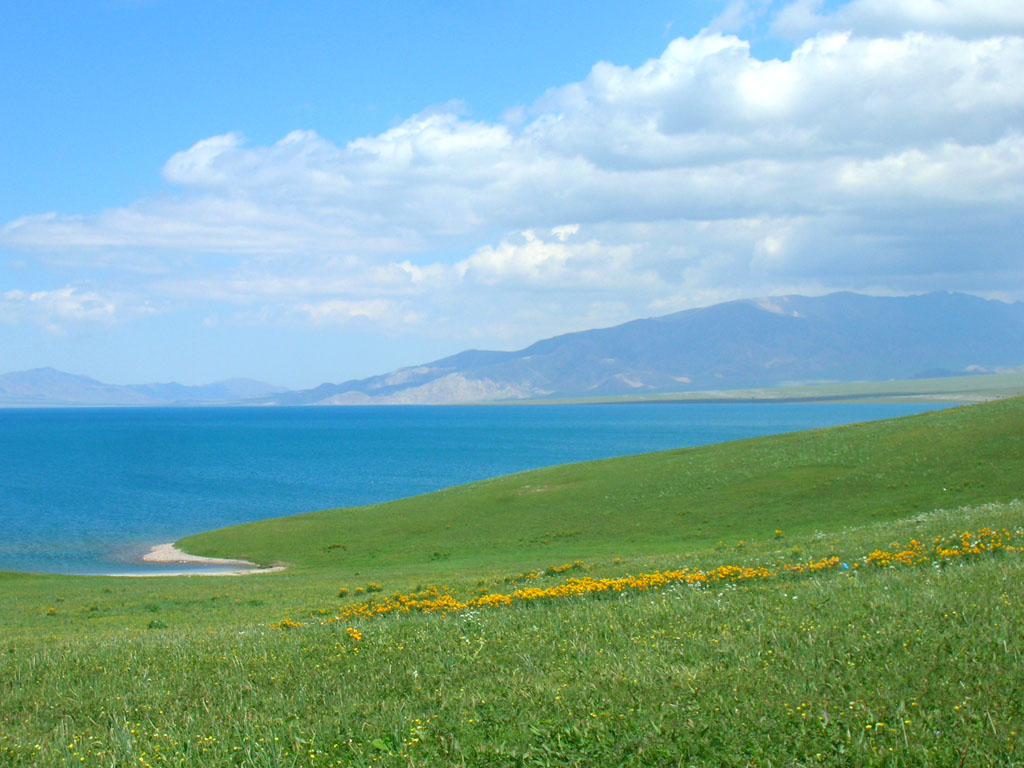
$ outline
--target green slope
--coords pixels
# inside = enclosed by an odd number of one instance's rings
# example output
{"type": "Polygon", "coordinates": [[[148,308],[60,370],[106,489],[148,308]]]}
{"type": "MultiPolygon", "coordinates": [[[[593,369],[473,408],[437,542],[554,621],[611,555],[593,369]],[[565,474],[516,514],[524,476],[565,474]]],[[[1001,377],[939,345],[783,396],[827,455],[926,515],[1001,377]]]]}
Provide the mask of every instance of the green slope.
{"type": "Polygon", "coordinates": [[[776,528],[793,534],[907,517],[922,511],[1019,497],[1024,483],[1024,398],[1016,398],[898,419],[542,469],[383,504],[319,512],[252,523],[185,538],[180,545],[195,554],[242,557],[262,563],[285,561],[299,571],[329,569],[339,574],[403,574],[411,578],[443,578],[449,573],[494,573],[543,565],[566,559],[693,551],[716,543],[770,537],[776,528]]]}
{"type": "MultiPolygon", "coordinates": [[[[1024,553],[1006,551],[946,562],[880,568],[863,558],[871,550],[990,526],[1024,536],[1024,503],[983,504],[1020,495],[1024,457],[1024,398],[888,421],[542,470],[373,507],[319,512],[212,532],[185,540],[191,551],[292,561],[286,572],[241,578],[125,579],[0,573],[0,766],[139,766],[287,768],[298,766],[704,766],[1024,766],[1024,553]],[[515,603],[510,607],[329,622],[328,618],[365,595],[338,596],[339,589],[381,580],[389,593],[428,578],[449,584],[462,596],[479,594],[481,573],[506,574],[579,557],[588,559],[587,577],[674,568],[806,562],[835,554],[855,566],[765,579],[515,603]],[[285,617],[296,620],[289,631],[270,628],[285,617]]],[[[546,574],[529,585],[550,586],[569,576],[546,574]]],[[[505,593],[514,585],[498,578],[491,586],[505,593]]]]}

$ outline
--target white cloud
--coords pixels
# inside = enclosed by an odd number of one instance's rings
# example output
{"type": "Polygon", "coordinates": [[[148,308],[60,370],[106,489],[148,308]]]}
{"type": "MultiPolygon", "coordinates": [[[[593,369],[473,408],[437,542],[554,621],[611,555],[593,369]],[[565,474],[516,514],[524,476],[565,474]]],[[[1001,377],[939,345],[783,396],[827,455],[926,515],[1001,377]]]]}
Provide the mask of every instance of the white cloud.
{"type": "Polygon", "coordinates": [[[315,325],[345,323],[359,318],[375,321],[380,321],[395,315],[396,309],[393,303],[382,299],[375,299],[359,301],[354,301],[338,299],[332,299],[313,303],[303,303],[298,305],[293,309],[296,314],[305,316],[315,325]]]}
{"type": "Polygon", "coordinates": [[[1018,0],[854,0],[831,12],[822,12],[823,0],[795,0],[784,7],[776,17],[773,26],[774,32],[793,37],[799,37],[824,30],[852,30],[864,35],[899,35],[909,30],[945,33],[962,37],[982,37],[1024,34],[1024,5],[1018,0]]]}
{"type": "Polygon", "coordinates": [[[674,40],[661,57],[635,69],[599,64],[585,81],[552,91],[542,102],[548,111],[531,128],[566,154],[582,151],[595,166],[621,172],[627,169],[659,171],[711,166],[725,166],[752,159],[809,159],[838,154],[873,155],[947,139],[964,143],[987,142],[1020,127],[1024,100],[1024,41],[1019,38],[967,41],[916,34],[897,40],[851,38],[843,33],[805,40],[786,61],[760,61],[750,55],[748,44],[734,37],[713,36],[674,40]]]}
{"type": "Polygon", "coordinates": [[[29,322],[39,325],[53,333],[64,334],[68,324],[111,324],[128,317],[150,314],[156,311],[144,301],[128,295],[113,296],[89,289],[72,286],[65,286],[57,289],[28,291],[15,289],[0,293],[0,320],[10,323],[29,322]]]}
{"type": "MultiPolygon", "coordinates": [[[[294,131],[270,146],[251,146],[238,132],[206,138],[170,157],[162,170],[170,191],[96,213],[52,213],[22,216],[0,229],[0,244],[69,270],[101,264],[106,271],[137,269],[141,260],[163,262],[165,276],[136,279],[140,291],[169,303],[225,304],[267,322],[414,324],[443,329],[471,326],[501,334],[549,322],[557,330],[728,298],[793,290],[954,288],[1024,292],[1024,274],[1011,275],[1024,208],[1024,4],[993,2],[978,8],[952,0],[854,1],[831,13],[814,3],[792,2],[775,19],[778,29],[811,33],[783,60],[759,60],[742,38],[712,31],[672,41],[658,57],[635,67],[598,62],[584,80],[554,88],[499,122],[469,119],[457,104],[424,111],[379,134],[336,145],[312,131],[294,131]]],[[[764,10],[764,3],[733,2],[712,28],[736,29],[764,10]]]]}
{"type": "Polygon", "coordinates": [[[577,243],[570,240],[579,230],[579,225],[564,225],[552,228],[549,235],[540,236],[532,230],[525,230],[503,240],[495,246],[486,245],[455,265],[455,273],[464,281],[492,286],[521,287],[536,290],[621,290],[641,282],[650,282],[655,277],[638,272],[634,263],[632,246],[610,246],[595,240],[577,243]]]}
{"type": "Polygon", "coordinates": [[[1002,203],[1013,206],[1024,198],[1024,135],[1014,132],[989,145],[964,146],[954,143],[945,143],[926,152],[916,148],[870,160],[851,160],[843,162],[836,170],[836,187],[839,192],[846,190],[853,199],[865,201],[866,206],[897,205],[911,195],[919,201],[939,200],[966,206],[990,206],[1002,203]]]}
{"type": "Polygon", "coordinates": [[[853,158],[883,159],[913,148],[926,157],[946,146],[988,146],[1021,129],[1024,110],[1024,38],[965,41],[916,33],[897,40],[825,36],[804,41],[787,61],[758,61],[738,37],[714,35],[672,41],[662,56],[634,69],[600,63],[584,81],[550,91],[535,106],[533,119],[520,128],[467,120],[448,112],[417,115],[382,134],[337,146],[310,131],[295,131],[269,147],[248,147],[236,133],[207,139],[170,158],[164,177],[183,188],[180,195],[154,197],[91,215],[32,214],[9,223],[2,229],[2,243],[25,250],[80,251],[123,249],[256,254],[411,254],[452,244],[470,245],[501,231],[554,226],[568,220],[584,223],[742,216],[765,211],[805,209],[807,183],[814,183],[814,205],[828,209],[849,190],[813,169],[853,158]]]}
{"type": "Polygon", "coordinates": [[[710,22],[704,31],[713,32],[737,32],[752,24],[768,10],[771,0],[728,0],[724,9],[710,22]]]}
{"type": "MultiPolygon", "coordinates": [[[[223,158],[231,156],[231,151],[240,148],[244,140],[240,133],[233,132],[228,134],[213,137],[199,141],[186,151],[176,153],[168,160],[163,169],[164,178],[168,181],[177,184],[195,186],[217,186],[230,181],[238,170],[222,165],[223,158]]],[[[283,143],[287,144],[288,136],[283,143]]]]}

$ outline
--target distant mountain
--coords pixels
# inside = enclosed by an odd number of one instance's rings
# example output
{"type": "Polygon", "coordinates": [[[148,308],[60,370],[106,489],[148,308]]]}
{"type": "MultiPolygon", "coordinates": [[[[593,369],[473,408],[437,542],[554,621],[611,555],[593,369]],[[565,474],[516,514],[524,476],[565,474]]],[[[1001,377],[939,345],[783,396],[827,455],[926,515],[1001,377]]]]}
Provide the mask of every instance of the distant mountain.
{"type": "Polygon", "coordinates": [[[567,334],[543,340],[515,352],[469,350],[444,359],[364,379],[294,391],[247,379],[233,379],[201,386],[161,383],[122,386],[46,368],[0,375],[0,405],[107,405],[132,406],[250,404],[279,405],[345,404],[424,404],[754,388],[797,382],[879,380],[959,375],[1024,366],[1024,303],[1006,303],[953,292],[903,297],[876,297],[837,292],[823,297],[785,296],[729,302],[605,328],[567,334]]]}
{"type": "Polygon", "coordinates": [[[793,382],[875,380],[980,372],[1024,365],[1024,303],[1011,304],[958,293],[939,293],[902,297],[874,297],[851,293],[836,293],[821,297],[787,296],[737,301],[550,338],[513,353],[472,350],[429,363],[378,376],[268,397],[266,403],[295,405],[310,404],[443,403],[763,387],[793,382]]]}
{"type": "Polygon", "coordinates": [[[288,391],[283,388],[250,379],[232,379],[207,385],[189,386],[173,383],[132,385],[127,386],[106,384],[85,376],[76,375],[49,368],[31,370],[0,375],[0,405],[41,405],[140,406],[202,404],[227,404],[274,395],[288,391]]]}

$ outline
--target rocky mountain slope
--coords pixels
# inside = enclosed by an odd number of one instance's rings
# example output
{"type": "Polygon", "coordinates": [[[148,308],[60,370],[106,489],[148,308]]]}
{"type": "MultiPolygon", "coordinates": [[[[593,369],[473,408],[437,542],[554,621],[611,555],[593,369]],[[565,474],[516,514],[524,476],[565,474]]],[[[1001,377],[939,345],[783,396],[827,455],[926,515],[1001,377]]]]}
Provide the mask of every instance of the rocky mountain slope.
{"type": "Polygon", "coordinates": [[[507,352],[471,350],[443,359],[378,376],[277,395],[267,401],[280,404],[442,403],[759,387],[801,381],[877,380],[962,374],[1024,365],[1024,303],[1006,303],[953,292],[901,297],[874,297],[851,293],[836,293],[820,297],[786,296],[729,302],[626,323],[615,327],[571,333],[537,342],[522,350],[507,352]]]}

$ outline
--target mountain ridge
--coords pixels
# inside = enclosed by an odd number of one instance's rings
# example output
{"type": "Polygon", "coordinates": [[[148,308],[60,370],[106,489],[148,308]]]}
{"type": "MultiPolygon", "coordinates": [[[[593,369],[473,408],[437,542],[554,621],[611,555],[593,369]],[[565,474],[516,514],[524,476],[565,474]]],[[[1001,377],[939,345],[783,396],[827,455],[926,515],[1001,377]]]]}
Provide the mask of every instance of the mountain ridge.
{"type": "Polygon", "coordinates": [[[176,382],[123,385],[108,384],[86,376],[64,372],[50,366],[22,371],[0,374],[0,405],[15,406],[50,406],[57,405],[74,406],[144,406],[226,404],[278,394],[287,390],[281,387],[250,379],[234,378],[203,385],[183,385],[176,382]]]}
{"type": "Polygon", "coordinates": [[[599,328],[560,334],[511,351],[469,349],[431,362],[405,367],[374,376],[295,391],[248,379],[233,379],[190,387],[174,382],[116,386],[48,367],[0,375],[0,405],[120,405],[328,405],[437,404],[654,394],[783,386],[795,383],[869,381],[951,376],[1014,369],[1024,365],[1024,302],[1009,303],[950,291],[887,298],[841,291],[817,297],[790,295],[737,300],[599,328]]]}
{"type": "Polygon", "coordinates": [[[541,340],[516,351],[469,350],[428,363],[403,368],[376,376],[287,393],[267,399],[275,404],[432,404],[559,397],[604,396],[775,386],[796,382],[874,380],[961,374],[1024,365],[1024,303],[1008,303],[960,293],[940,292],[900,297],[879,297],[841,291],[818,297],[791,295],[739,300],[628,322],[612,327],[572,332],[541,340]]]}

